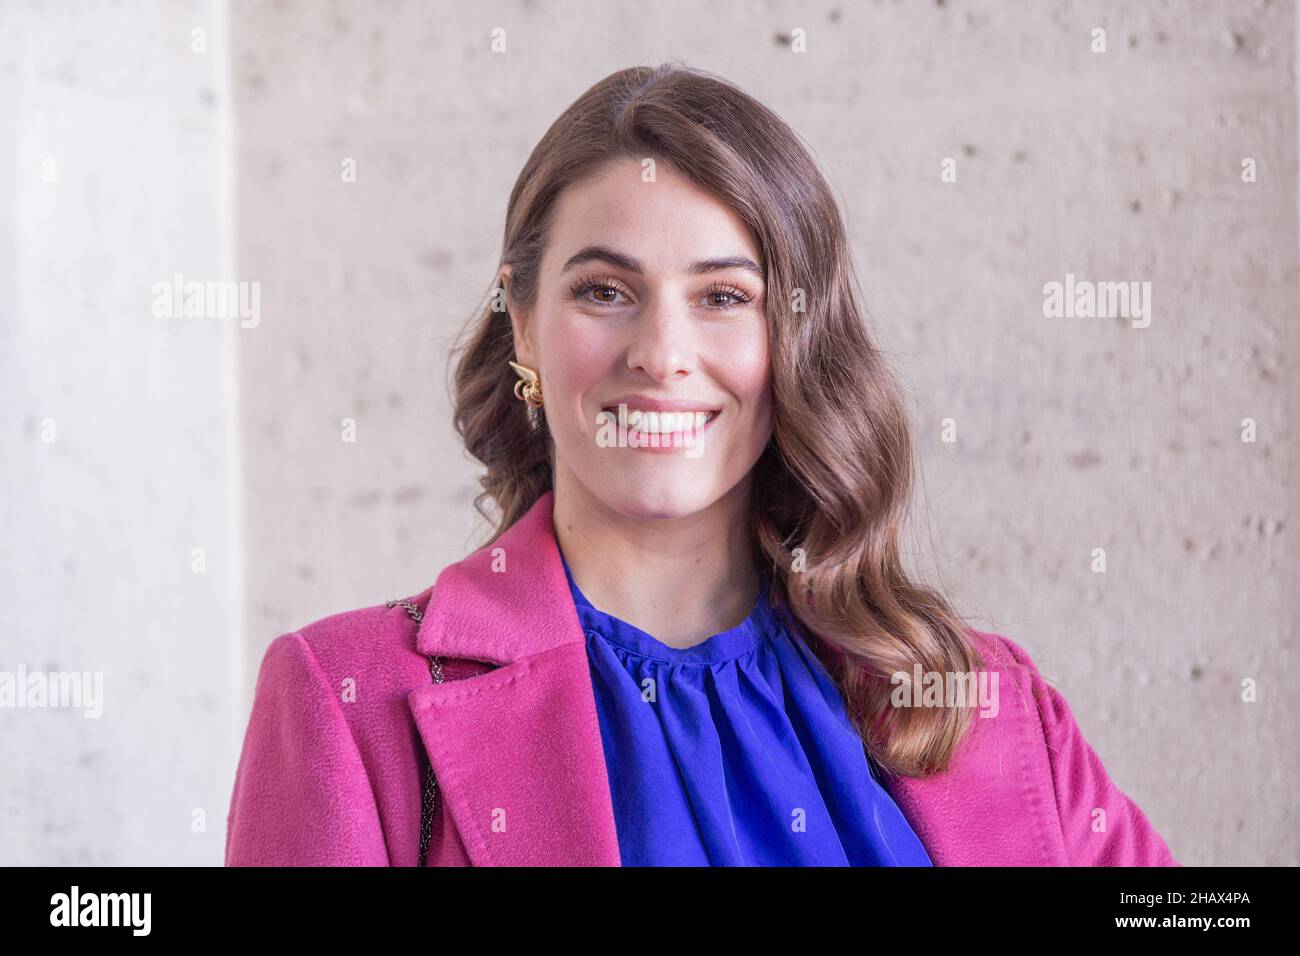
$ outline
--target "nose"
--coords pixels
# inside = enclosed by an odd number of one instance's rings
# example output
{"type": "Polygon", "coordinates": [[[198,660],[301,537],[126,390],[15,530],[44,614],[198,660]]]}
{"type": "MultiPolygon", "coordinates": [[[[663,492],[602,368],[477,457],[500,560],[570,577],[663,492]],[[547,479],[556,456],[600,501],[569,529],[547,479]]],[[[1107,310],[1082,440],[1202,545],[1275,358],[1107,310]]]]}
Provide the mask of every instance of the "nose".
{"type": "Polygon", "coordinates": [[[690,373],[696,360],[693,336],[688,310],[676,307],[665,297],[656,297],[639,312],[635,320],[633,338],[628,353],[628,365],[630,369],[643,371],[656,381],[669,381],[680,373],[690,373]]]}

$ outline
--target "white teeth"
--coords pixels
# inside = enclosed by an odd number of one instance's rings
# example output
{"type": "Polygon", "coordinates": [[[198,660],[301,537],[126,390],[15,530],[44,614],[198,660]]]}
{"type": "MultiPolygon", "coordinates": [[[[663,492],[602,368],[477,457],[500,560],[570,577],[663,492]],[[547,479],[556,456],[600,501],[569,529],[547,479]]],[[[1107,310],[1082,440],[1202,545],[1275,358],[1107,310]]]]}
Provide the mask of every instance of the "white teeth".
{"type": "Polygon", "coordinates": [[[701,411],[693,412],[661,412],[634,410],[628,413],[627,426],[644,433],[668,434],[690,430],[700,430],[711,418],[714,413],[701,411]]]}

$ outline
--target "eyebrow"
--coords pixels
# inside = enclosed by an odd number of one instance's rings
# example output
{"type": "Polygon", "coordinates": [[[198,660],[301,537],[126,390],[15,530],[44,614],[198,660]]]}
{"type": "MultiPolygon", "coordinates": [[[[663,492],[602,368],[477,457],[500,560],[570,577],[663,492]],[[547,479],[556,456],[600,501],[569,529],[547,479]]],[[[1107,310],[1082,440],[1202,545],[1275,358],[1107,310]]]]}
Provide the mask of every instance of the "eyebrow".
{"type": "MultiPolygon", "coordinates": [[[[644,268],[641,262],[633,257],[604,246],[590,245],[582,249],[566,261],[561,270],[561,274],[576,266],[593,261],[603,261],[636,274],[644,275],[644,268]]],[[[763,271],[751,258],[741,255],[698,260],[687,268],[688,275],[701,275],[733,268],[739,268],[750,272],[760,279],[766,279],[763,271]]]]}

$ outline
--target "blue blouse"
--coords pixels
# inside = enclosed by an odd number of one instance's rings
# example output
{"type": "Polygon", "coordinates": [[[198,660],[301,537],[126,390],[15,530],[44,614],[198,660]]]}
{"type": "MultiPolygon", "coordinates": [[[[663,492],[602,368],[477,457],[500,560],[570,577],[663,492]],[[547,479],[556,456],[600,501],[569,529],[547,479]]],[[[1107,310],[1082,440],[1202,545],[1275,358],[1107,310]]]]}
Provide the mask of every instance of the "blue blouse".
{"type": "Polygon", "coordinates": [[[578,589],[566,560],[565,570],[586,641],[623,866],[783,865],[788,866],[931,866],[931,859],[893,800],[877,780],[836,684],[806,644],[788,632],[769,603],[767,581],[746,621],[689,648],[672,648],[625,621],[596,609],[578,589]]]}

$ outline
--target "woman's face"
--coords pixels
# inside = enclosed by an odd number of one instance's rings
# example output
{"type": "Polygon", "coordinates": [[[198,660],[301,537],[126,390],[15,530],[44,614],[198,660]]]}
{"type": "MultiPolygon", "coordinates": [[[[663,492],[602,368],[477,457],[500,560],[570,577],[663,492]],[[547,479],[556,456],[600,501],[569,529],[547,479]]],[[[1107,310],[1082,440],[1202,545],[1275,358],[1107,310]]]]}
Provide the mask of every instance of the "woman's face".
{"type": "Polygon", "coordinates": [[[642,181],[642,163],[632,158],[609,162],[594,176],[567,188],[557,200],[532,312],[523,315],[508,297],[518,362],[539,371],[546,417],[556,450],[556,484],[573,481],[612,510],[637,518],[673,518],[698,513],[741,485],[771,437],[770,373],[761,258],[748,228],[726,205],[699,189],[673,168],[658,162],[653,182],[642,181]]]}

